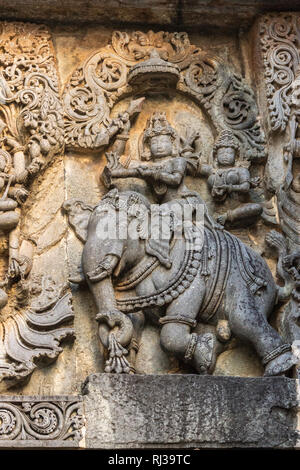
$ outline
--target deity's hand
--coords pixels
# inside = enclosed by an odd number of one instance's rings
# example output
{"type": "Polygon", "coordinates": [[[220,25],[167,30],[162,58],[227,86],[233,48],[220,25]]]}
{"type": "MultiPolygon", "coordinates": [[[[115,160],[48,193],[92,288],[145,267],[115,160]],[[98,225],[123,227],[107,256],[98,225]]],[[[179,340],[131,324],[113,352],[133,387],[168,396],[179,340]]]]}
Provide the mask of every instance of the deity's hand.
{"type": "Polygon", "coordinates": [[[259,186],[261,182],[261,178],[259,177],[253,177],[252,179],[251,177],[250,183],[251,187],[253,187],[254,188],[259,186]]]}
{"type": "Polygon", "coordinates": [[[15,188],[14,191],[14,196],[17,201],[20,205],[24,203],[29,194],[29,192],[24,188],[15,188]]]}
{"type": "Polygon", "coordinates": [[[19,276],[22,280],[30,271],[32,266],[32,260],[26,256],[20,256],[16,257],[12,257],[10,263],[8,271],[8,277],[12,279],[19,278],[19,276]]]}
{"type": "Polygon", "coordinates": [[[157,168],[155,171],[153,168],[145,166],[139,166],[137,169],[137,170],[141,176],[148,177],[153,177],[156,172],[157,172],[157,168]]]}
{"type": "Polygon", "coordinates": [[[215,185],[212,189],[212,197],[220,199],[226,197],[226,189],[222,186],[215,187],[215,185]]]}
{"type": "Polygon", "coordinates": [[[224,184],[222,185],[218,185],[217,188],[219,190],[227,191],[230,190],[231,186],[232,185],[224,184]]]}
{"type": "Polygon", "coordinates": [[[33,176],[33,175],[37,174],[40,170],[43,164],[43,162],[38,158],[34,158],[31,163],[28,167],[27,169],[29,174],[33,176]]]}
{"type": "Polygon", "coordinates": [[[218,216],[217,219],[217,223],[221,225],[223,228],[225,224],[227,219],[227,213],[225,213],[223,214],[218,216]]]}
{"type": "Polygon", "coordinates": [[[16,178],[17,183],[25,183],[27,179],[28,175],[28,171],[26,170],[25,170],[21,172],[16,178]]]}
{"type": "Polygon", "coordinates": [[[5,137],[4,140],[4,141],[7,145],[13,149],[17,149],[19,148],[23,150],[22,146],[21,145],[18,141],[14,139],[9,137],[5,137]]]}
{"type": "Polygon", "coordinates": [[[120,159],[120,155],[119,155],[115,152],[106,152],[105,154],[107,161],[107,168],[112,171],[118,169],[122,169],[124,168],[121,164],[119,160],[120,159]]]}
{"type": "Polygon", "coordinates": [[[124,127],[124,122],[121,118],[120,115],[119,117],[112,120],[110,127],[112,128],[117,127],[119,131],[122,131],[124,127]]]}

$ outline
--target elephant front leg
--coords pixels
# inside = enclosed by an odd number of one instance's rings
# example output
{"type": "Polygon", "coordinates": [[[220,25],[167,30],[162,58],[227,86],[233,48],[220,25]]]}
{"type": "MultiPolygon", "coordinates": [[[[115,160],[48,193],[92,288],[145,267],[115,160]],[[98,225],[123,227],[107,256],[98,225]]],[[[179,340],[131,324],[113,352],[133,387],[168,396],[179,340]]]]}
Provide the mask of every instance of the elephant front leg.
{"type": "Polygon", "coordinates": [[[211,333],[206,333],[201,335],[191,332],[193,328],[197,325],[197,318],[205,292],[205,284],[201,277],[197,276],[189,288],[182,294],[167,308],[166,315],[159,320],[162,325],[160,340],[162,348],[168,353],[174,354],[186,362],[191,363],[200,374],[212,373],[215,365],[217,355],[216,351],[218,345],[216,337],[211,333]]]}

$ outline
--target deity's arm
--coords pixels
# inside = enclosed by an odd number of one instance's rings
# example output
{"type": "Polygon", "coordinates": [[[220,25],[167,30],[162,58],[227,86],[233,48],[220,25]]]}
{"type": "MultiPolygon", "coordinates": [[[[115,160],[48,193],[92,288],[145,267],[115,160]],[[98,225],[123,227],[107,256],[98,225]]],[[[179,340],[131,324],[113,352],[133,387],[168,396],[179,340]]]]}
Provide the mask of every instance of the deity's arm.
{"type": "Polygon", "coordinates": [[[245,168],[240,168],[239,171],[239,183],[237,184],[231,184],[228,189],[230,193],[231,192],[248,193],[250,189],[250,176],[249,171],[245,168]]]}
{"type": "Polygon", "coordinates": [[[197,169],[197,174],[200,175],[208,177],[213,174],[214,170],[214,169],[211,165],[199,162],[198,171],[197,169]]]}
{"type": "Polygon", "coordinates": [[[164,183],[170,186],[174,186],[175,187],[179,186],[183,179],[186,171],[187,164],[185,160],[181,158],[177,158],[172,161],[172,169],[169,170],[166,166],[147,166],[141,165],[134,168],[117,168],[110,171],[111,178],[120,178],[135,177],[143,179],[150,178],[164,183]]]}
{"type": "Polygon", "coordinates": [[[177,158],[172,161],[172,167],[170,170],[165,167],[159,167],[153,168],[153,178],[157,181],[164,183],[170,186],[176,187],[180,185],[184,177],[186,172],[187,164],[186,160],[182,158],[177,158]]]}
{"type": "Polygon", "coordinates": [[[14,181],[11,182],[24,183],[28,176],[28,172],[26,169],[26,161],[25,157],[24,148],[18,141],[12,138],[7,138],[6,141],[7,145],[11,148],[11,152],[13,156],[13,165],[14,181]]]}
{"type": "Polygon", "coordinates": [[[136,114],[140,113],[142,105],[145,99],[144,97],[131,101],[126,111],[122,113],[116,118],[112,120],[110,124],[107,128],[102,130],[96,137],[95,142],[95,147],[102,147],[108,145],[113,137],[116,136],[116,142],[115,142],[112,150],[120,155],[123,153],[128,136],[129,131],[131,126],[131,120],[136,114]]]}
{"type": "Polygon", "coordinates": [[[103,129],[102,131],[98,133],[95,139],[95,147],[101,147],[105,146],[109,144],[111,139],[119,132],[120,132],[124,131],[124,127],[130,127],[126,125],[129,121],[129,117],[128,113],[125,112],[122,116],[123,119],[119,118],[120,119],[114,119],[108,127],[107,129],[103,129]]]}
{"type": "Polygon", "coordinates": [[[133,168],[127,168],[123,167],[125,168],[119,168],[112,170],[111,171],[111,177],[116,178],[120,178],[137,177],[141,177],[141,175],[139,171],[139,167],[133,168]]]}

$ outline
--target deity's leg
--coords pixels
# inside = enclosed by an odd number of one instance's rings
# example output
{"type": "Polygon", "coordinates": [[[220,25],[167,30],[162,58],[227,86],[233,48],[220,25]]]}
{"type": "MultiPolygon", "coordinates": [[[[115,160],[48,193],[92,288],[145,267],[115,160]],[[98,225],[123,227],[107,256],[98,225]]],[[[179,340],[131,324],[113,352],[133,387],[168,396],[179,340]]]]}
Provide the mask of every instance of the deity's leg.
{"type": "Polygon", "coordinates": [[[248,203],[240,206],[232,210],[229,210],[224,216],[220,216],[219,221],[222,222],[223,217],[223,224],[230,226],[246,226],[254,223],[261,214],[263,210],[261,204],[252,203],[248,203]]]}

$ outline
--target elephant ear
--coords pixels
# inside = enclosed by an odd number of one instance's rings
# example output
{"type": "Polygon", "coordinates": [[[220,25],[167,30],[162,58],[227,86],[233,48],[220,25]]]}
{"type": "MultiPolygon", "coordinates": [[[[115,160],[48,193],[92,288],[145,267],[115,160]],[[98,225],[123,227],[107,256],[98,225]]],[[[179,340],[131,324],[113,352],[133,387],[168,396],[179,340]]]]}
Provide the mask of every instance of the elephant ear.
{"type": "Polygon", "coordinates": [[[82,242],[86,242],[87,238],[87,231],[89,220],[94,208],[86,204],[79,200],[74,199],[70,199],[64,203],[63,207],[68,216],[68,220],[69,224],[73,229],[76,235],[82,242]]]}

